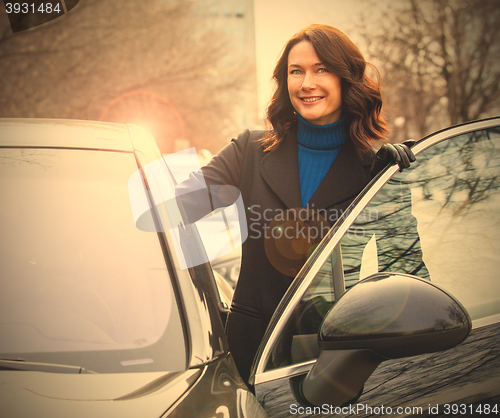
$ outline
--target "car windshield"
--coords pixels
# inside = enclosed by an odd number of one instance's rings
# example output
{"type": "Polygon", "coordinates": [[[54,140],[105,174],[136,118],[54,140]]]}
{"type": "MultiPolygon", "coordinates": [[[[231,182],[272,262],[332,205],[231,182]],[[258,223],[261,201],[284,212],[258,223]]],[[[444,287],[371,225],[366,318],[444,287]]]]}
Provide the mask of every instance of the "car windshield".
{"type": "Polygon", "coordinates": [[[128,179],[138,169],[133,153],[68,149],[4,148],[0,150],[0,189],[1,193],[0,218],[2,235],[1,246],[2,261],[0,265],[0,358],[59,364],[72,365],[101,373],[112,372],[183,370],[186,366],[186,345],[175,297],[157,234],[140,231],[135,225],[129,202],[128,179]]]}

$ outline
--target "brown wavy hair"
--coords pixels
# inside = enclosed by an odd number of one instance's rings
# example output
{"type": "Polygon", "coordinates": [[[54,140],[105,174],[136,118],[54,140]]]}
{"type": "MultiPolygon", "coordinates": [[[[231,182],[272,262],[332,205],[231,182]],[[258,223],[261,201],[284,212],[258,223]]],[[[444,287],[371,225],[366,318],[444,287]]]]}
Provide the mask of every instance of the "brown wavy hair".
{"type": "Polygon", "coordinates": [[[287,132],[296,127],[297,123],[296,112],[290,101],[287,82],[288,72],[288,57],[291,49],[301,41],[310,41],[322,63],[327,69],[341,78],[341,89],[342,113],[347,123],[348,134],[356,146],[363,151],[367,151],[372,148],[371,140],[386,140],[384,135],[387,131],[387,125],[381,115],[381,111],[383,103],[378,70],[373,66],[366,62],[359,50],[345,34],[336,28],[326,25],[314,24],[302,30],[293,36],[286,45],[273,73],[273,78],[276,84],[276,88],[267,110],[267,118],[272,126],[272,130],[260,140],[265,152],[273,149],[283,139],[287,132]],[[373,68],[376,75],[375,81],[366,74],[367,66],[373,68]]]}

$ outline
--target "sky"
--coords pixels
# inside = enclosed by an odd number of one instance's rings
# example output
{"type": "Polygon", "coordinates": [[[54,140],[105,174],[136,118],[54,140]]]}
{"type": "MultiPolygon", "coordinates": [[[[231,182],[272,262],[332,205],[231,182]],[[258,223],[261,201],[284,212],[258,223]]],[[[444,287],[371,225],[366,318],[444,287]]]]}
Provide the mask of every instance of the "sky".
{"type": "Polygon", "coordinates": [[[263,115],[272,94],[272,86],[271,79],[273,70],[283,48],[290,37],[303,28],[314,23],[328,24],[336,27],[352,38],[353,32],[353,27],[364,3],[362,0],[254,0],[255,31],[256,41],[257,72],[259,115],[263,115]]]}

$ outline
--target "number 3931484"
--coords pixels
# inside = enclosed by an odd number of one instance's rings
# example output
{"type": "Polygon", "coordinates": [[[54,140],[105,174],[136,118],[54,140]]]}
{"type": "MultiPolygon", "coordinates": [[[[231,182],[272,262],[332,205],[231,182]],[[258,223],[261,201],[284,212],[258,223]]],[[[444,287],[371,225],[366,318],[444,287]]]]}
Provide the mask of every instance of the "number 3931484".
{"type": "Polygon", "coordinates": [[[8,16],[11,28],[14,33],[33,28],[49,22],[67,13],[75,7],[79,2],[79,0],[61,0],[57,1],[37,0],[32,0],[28,2],[13,2],[4,0],[5,10],[8,16]]]}

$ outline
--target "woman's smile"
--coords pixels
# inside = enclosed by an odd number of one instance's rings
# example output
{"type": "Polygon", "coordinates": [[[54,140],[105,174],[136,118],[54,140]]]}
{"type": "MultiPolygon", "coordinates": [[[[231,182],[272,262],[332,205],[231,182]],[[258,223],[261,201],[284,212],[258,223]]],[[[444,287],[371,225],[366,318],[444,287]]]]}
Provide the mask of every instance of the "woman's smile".
{"type": "Polygon", "coordinates": [[[309,103],[313,103],[317,102],[322,99],[324,98],[320,96],[315,96],[317,97],[303,97],[300,99],[304,102],[309,103]]]}

